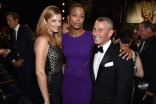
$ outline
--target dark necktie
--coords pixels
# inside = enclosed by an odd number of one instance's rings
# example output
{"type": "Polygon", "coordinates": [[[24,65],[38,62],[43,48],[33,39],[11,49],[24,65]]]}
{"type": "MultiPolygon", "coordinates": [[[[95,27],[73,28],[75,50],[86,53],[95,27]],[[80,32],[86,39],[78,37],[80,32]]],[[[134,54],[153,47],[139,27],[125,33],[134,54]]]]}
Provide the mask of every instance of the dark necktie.
{"type": "Polygon", "coordinates": [[[98,51],[102,53],[103,53],[103,47],[99,47],[95,48],[95,53],[98,53],[98,51]]]}
{"type": "Polygon", "coordinates": [[[13,30],[13,43],[15,47],[16,44],[16,30],[13,30]]]}
{"type": "Polygon", "coordinates": [[[141,46],[139,50],[139,55],[141,53],[145,45],[145,42],[147,41],[144,41],[141,46]]]}

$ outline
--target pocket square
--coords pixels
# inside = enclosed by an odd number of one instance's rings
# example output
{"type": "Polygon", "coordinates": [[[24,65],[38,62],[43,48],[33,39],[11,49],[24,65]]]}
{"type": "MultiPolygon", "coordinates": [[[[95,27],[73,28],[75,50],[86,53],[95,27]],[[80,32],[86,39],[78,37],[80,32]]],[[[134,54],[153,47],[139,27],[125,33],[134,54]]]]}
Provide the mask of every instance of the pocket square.
{"type": "Polygon", "coordinates": [[[109,62],[105,64],[104,67],[108,67],[113,66],[113,62],[109,62]]]}

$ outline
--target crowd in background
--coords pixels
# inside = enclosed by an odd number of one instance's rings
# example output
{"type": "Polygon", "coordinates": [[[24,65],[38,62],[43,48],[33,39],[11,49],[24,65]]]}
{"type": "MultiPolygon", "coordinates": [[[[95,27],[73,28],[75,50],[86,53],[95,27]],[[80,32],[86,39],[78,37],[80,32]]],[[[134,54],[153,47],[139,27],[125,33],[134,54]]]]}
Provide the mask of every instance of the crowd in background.
{"type": "MultiPolygon", "coordinates": [[[[48,104],[51,102],[57,102],[57,104],[72,104],[72,102],[80,102],[76,104],[88,104],[92,102],[92,97],[97,97],[97,98],[94,98],[93,103],[95,104],[103,99],[98,98],[96,93],[95,90],[99,90],[104,85],[99,85],[100,87],[96,89],[97,85],[93,83],[95,79],[91,76],[92,81],[90,80],[89,65],[91,59],[92,50],[96,45],[93,47],[94,43],[96,43],[99,37],[95,37],[98,35],[96,24],[93,28],[93,32],[88,31],[84,30],[82,26],[84,21],[84,11],[81,4],[77,3],[70,7],[68,17],[68,21],[61,21],[61,13],[59,9],[55,6],[50,6],[45,9],[42,13],[38,22],[36,31],[30,31],[30,29],[25,23],[22,27],[16,20],[17,25],[13,27],[9,24],[10,16],[14,16],[14,12],[7,15],[7,21],[10,28],[16,30],[16,26],[23,31],[22,35],[24,34],[24,39],[20,37],[21,41],[20,47],[16,42],[20,38],[17,38],[17,32],[14,34],[14,31],[10,31],[7,26],[3,27],[0,31],[0,50],[4,50],[0,54],[0,63],[2,63],[5,69],[9,71],[10,77],[18,79],[23,90],[29,90],[39,96],[34,96],[37,98],[29,98],[31,94],[29,93],[25,95],[35,104],[43,103],[48,104]],[[30,69],[30,64],[34,64],[32,66],[33,70],[26,72],[27,77],[27,81],[30,81],[30,75],[32,78],[35,73],[37,77],[34,78],[34,83],[38,82],[37,91],[33,84],[34,89],[26,89],[30,87],[30,86],[23,87],[21,83],[25,80],[23,77],[23,72],[19,73],[18,74],[19,70],[23,70],[26,66],[30,69]],[[49,85],[47,81],[51,81],[49,82],[54,84],[59,85],[51,90],[51,84],[49,85]],[[31,62],[35,59],[37,60],[31,63],[27,62],[28,58],[32,53],[32,57],[31,62]],[[74,20],[72,16],[78,16],[79,12],[82,13],[80,17],[74,20]],[[77,68],[79,64],[85,71],[83,72],[78,68],[77,68]],[[86,34],[85,35],[84,39],[80,39],[82,34],[86,34]],[[25,51],[30,51],[30,52],[23,54],[25,52],[24,48],[29,48],[25,51]],[[77,76],[76,71],[80,71],[82,73],[77,76]],[[50,13],[46,11],[55,11],[55,13],[50,13]],[[74,24],[75,21],[80,21],[80,23],[74,24]],[[95,95],[92,96],[92,85],[93,87],[93,94],[95,95]],[[80,95],[86,91],[86,93],[82,96],[80,95]],[[13,35],[16,35],[15,42],[13,35]],[[73,40],[79,37],[80,40],[73,40]],[[63,75],[61,70],[63,69],[64,75],[63,75]],[[82,49],[82,53],[78,52],[82,49]],[[62,98],[61,98],[60,93],[62,93],[62,98]],[[63,99],[62,102],[58,99],[63,99]],[[27,32],[30,36],[26,35],[27,32]],[[24,50],[22,53],[19,51],[24,50]],[[84,44],[87,47],[83,47],[84,44]],[[25,63],[28,63],[24,67],[25,63]],[[52,21],[55,19],[57,21],[52,21]],[[74,52],[73,50],[78,50],[74,52]],[[73,68],[78,70],[73,70],[73,68]],[[55,92],[52,97],[53,92],[55,92]],[[73,101],[72,96],[74,99],[73,101]],[[27,54],[27,56],[24,55],[27,54]]],[[[156,30],[155,32],[153,26],[150,21],[145,21],[138,26],[137,31],[133,33],[131,29],[125,27],[119,30],[113,30],[113,24],[110,30],[106,27],[110,32],[112,36],[107,38],[112,40],[107,43],[111,43],[111,42],[122,49],[122,44],[130,51],[125,54],[133,59],[134,65],[134,85],[135,87],[131,95],[132,95],[131,100],[133,100],[133,104],[152,104],[154,96],[156,92],[150,85],[149,90],[144,91],[137,89],[138,85],[138,81],[147,81],[153,87],[156,81],[156,76],[150,73],[155,72],[154,67],[149,63],[145,60],[150,60],[151,56],[155,57],[155,55],[149,52],[155,51],[155,44],[152,40],[154,40],[156,35],[156,30]],[[147,54],[141,53],[143,51],[148,47],[147,54]],[[151,72],[147,72],[149,65],[151,68],[151,72]],[[146,55],[150,53],[150,58],[146,55]],[[141,103],[145,98],[148,99],[141,103]],[[149,74],[153,77],[150,79],[149,74]],[[153,44],[149,43],[152,41],[153,42],[153,44]],[[152,78],[152,84],[150,83],[152,78]]],[[[104,20],[98,18],[94,24],[104,23],[109,26],[109,24],[106,23],[111,20],[108,18],[103,18],[107,20],[104,20]]],[[[117,103],[119,104],[123,104],[129,100],[121,101],[119,100],[121,96],[118,96],[119,99],[111,98],[114,102],[118,100],[123,103],[117,103]]],[[[110,99],[105,99],[107,100],[111,102],[110,99]]],[[[119,56],[117,52],[116,57],[119,56]]],[[[153,62],[156,60],[152,58],[153,62]]],[[[101,102],[97,104],[103,104],[101,102]]],[[[100,46],[96,46],[99,48],[100,46]]],[[[102,82],[96,83],[98,84],[102,82]]],[[[13,17],[10,18],[13,19],[13,17]]]]}

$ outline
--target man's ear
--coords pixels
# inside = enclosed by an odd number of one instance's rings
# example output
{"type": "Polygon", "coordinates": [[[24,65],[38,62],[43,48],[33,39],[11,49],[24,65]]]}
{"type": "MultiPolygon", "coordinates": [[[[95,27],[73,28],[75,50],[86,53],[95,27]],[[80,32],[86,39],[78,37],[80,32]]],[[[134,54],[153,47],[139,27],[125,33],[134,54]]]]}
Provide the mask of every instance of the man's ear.
{"type": "Polygon", "coordinates": [[[109,35],[108,33],[109,39],[111,37],[114,32],[114,30],[112,29],[110,30],[109,31],[109,35]]]}
{"type": "Polygon", "coordinates": [[[150,27],[148,27],[147,30],[149,32],[151,32],[152,31],[150,27]]]}
{"type": "Polygon", "coordinates": [[[15,22],[18,23],[19,22],[18,19],[15,19],[15,22]]]}
{"type": "Polygon", "coordinates": [[[43,21],[46,25],[47,23],[47,22],[44,17],[43,21]]]}

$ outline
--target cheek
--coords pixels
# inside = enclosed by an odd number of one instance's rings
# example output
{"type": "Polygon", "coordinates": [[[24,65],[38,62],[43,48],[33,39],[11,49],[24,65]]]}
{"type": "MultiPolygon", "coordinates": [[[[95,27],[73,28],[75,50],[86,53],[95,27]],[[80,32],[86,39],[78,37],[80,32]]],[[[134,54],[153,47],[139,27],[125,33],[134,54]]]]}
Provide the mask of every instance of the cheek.
{"type": "Polygon", "coordinates": [[[95,32],[93,30],[92,35],[93,37],[95,33],[95,32]]]}
{"type": "Polygon", "coordinates": [[[84,18],[82,18],[81,20],[82,24],[84,22],[84,18]]]}
{"type": "Polygon", "coordinates": [[[48,23],[48,26],[51,27],[55,24],[52,23],[48,23]]]}

